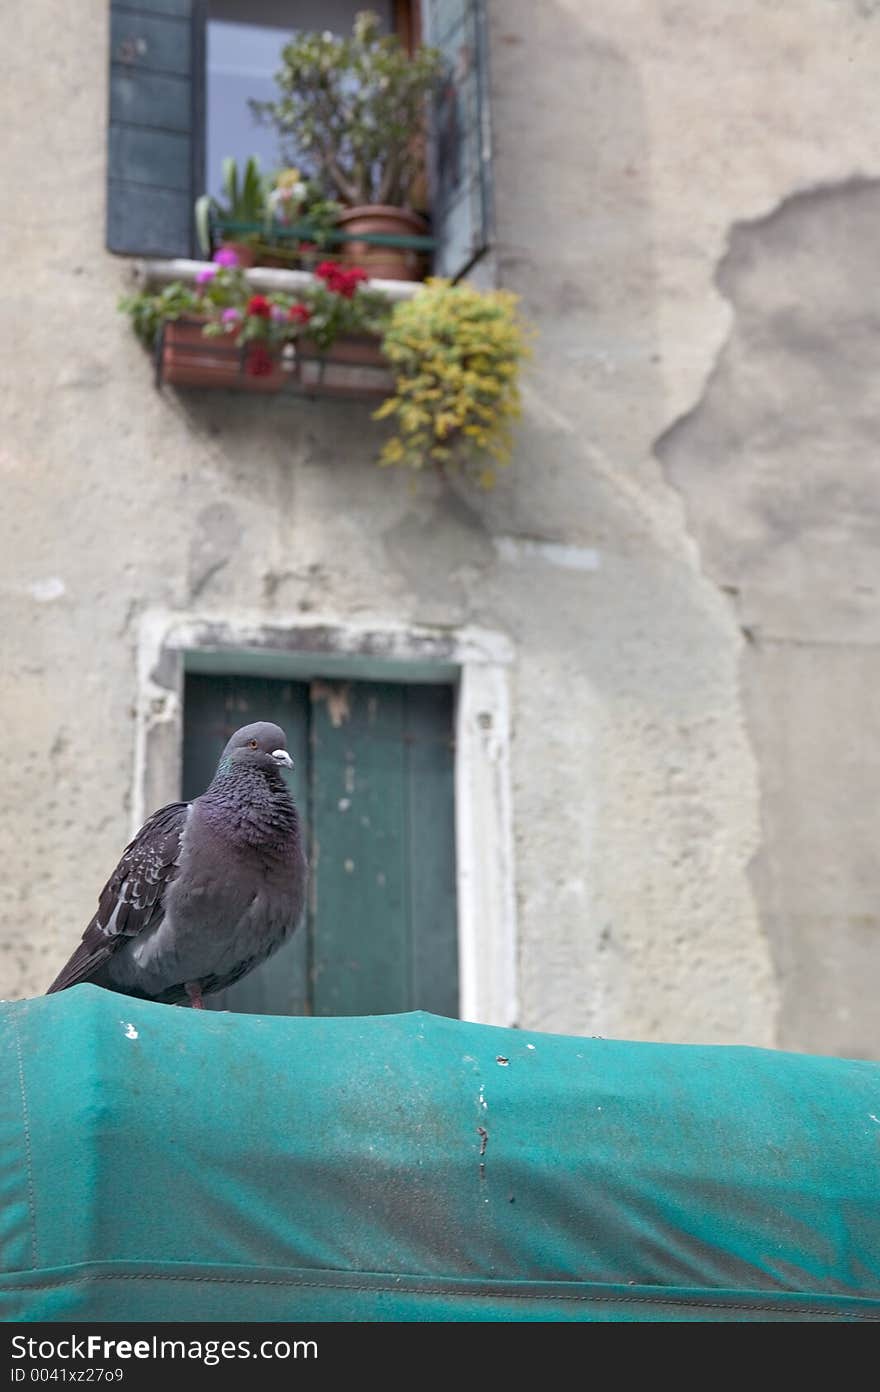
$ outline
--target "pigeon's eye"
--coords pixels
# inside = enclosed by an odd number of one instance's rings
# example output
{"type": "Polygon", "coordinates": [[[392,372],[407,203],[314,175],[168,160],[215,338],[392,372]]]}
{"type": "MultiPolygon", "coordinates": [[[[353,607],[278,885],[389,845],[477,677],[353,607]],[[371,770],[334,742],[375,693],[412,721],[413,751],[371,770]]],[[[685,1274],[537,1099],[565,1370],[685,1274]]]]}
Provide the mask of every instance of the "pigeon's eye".
{"type": "Polygon", "coordinates": [[[249,740],[249,747],[255,750],[258,746],[258,742],[254,739],[249,740]]]}

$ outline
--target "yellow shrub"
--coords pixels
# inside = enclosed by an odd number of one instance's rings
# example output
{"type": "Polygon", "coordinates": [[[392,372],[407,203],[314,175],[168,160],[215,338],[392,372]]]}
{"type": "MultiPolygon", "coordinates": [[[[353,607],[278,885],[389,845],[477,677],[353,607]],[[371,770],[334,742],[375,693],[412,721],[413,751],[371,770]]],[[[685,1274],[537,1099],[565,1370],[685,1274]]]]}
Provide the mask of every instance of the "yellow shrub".
{"type": "Polygon", "coordinates": [[[376,419],[392,419],[395,431],[382,450],[379,463],[421,469],[430,464],[439,469],[461,466],[470,468],[481,487],[491,488],[495,479],[494,469],[479,460],[487,452],[501,465],[510,462],[511,424],[520,414],[518,371],[521,360],[529,354],[530,329],[517,315],[517,296],[505,291],[481,292],[467,285],[433,279],[411,299],[396,303],[382,345],[395,379],[395,392],[374,412],[376,419]]]}

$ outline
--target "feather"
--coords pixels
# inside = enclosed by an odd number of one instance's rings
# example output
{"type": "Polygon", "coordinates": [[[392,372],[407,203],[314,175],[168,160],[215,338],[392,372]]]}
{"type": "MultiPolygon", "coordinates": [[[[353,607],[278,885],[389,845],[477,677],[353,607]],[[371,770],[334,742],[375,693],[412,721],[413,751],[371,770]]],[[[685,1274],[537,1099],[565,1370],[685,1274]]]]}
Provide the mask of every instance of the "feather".
{"type": "Polygon", "coordinates": [[[291,767],[283,731],[272,723],[258,722],[236,732],[227,744],[208,790],[190,803],[175,802],[154,812],[127,847],[99,896],[97,910],[74,953],[48,989],[50,994],[87,981],[125,994],[167,1002],[189,1000],[198,1006],[202,995],[225,988],[265,960],[296,928],[304,907],[307,870],[297,810],[281,776],[281,767],[291,767]]]}

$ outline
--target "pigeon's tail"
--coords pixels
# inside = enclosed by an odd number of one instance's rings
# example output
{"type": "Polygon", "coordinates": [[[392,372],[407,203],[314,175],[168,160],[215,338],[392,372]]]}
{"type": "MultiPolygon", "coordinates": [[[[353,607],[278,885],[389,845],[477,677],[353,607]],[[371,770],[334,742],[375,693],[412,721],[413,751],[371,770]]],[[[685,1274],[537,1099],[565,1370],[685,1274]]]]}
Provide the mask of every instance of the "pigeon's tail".
{"type": "Polygon", "coordinates": [[[101,892],[97,912],[86,929],[81,942],[48,990],[47,995],[87,981],[106,986],[102,968],[121,944],[149,925],[157,926],[164,914],[163,896],[166,885],[175,877],[182,834],[189,808],[187,803],[174,803],[160,809],[150,817],[126,849],[116,869],[101,892]]]}
{"type": "Polygon", "coordinates": [[[92,981],[111,953],[112,947],[104,934],[97,929],[98,941],[92,935],[96,929],[90,928],[70,959],[46,991],[47,995],[87,981],[92,981]]]}

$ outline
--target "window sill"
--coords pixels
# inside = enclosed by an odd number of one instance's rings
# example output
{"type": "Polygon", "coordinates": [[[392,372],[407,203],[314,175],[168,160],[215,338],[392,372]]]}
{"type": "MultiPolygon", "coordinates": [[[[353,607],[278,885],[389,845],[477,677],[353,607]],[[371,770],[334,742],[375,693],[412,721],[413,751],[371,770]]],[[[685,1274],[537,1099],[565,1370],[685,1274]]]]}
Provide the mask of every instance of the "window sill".
{"type": "MultiPolygon", "coordinates": [[[[162,286],[176,281],[194,283],[199,272],[213,263],[181,258],[168,259],[143,259],[133,262],[133,271],[136,282],[141,286],[162,286]]],[[[245,271],[247,279],[258,292],[274,291],[293,293],[305,286],[317,283],[315,276],[309,272],[257,266],[245,271]]],[[[386,295],[390,302],[411,299],[422,287],[422,282],[375,279],[365,282],[371,289],[386,295]]]]}

